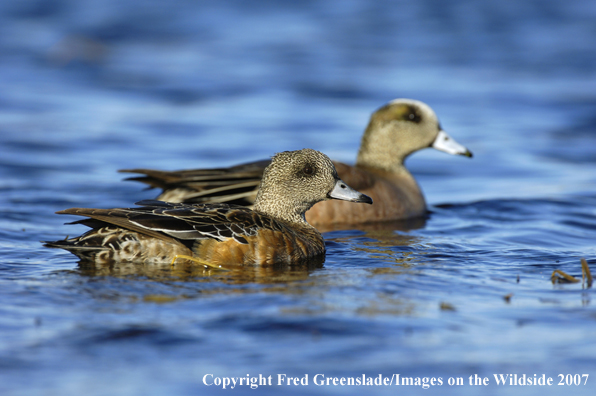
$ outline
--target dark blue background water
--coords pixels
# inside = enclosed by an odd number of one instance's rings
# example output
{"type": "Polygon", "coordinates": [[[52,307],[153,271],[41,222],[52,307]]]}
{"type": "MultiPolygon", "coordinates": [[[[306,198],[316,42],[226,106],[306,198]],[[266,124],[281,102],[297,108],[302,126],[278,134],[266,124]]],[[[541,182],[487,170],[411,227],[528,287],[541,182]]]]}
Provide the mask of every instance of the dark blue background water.
{"type": "MultiPolygon", "coordinates": [[[[592,394],[596,377],[596,314],[593,291],[578,284],[552,286],[549,277],[554,268],[581,277],[580,256],[596,269],[596,3],[586,0],[496,1],[394,1],[340,0],[290,2],[230,0],[213,2],[175,1],[14,0],[0,3],[0,378],[1,395],[192,395],[216,392],[202,383],[203,376],[310,375],[310,386],[260,387],[257,393],[314,393],[505,394],[509,395],[592,394]],[[353,162],[369,113],[397,96],[423,100],[435,109],[445,130],[475,153],[474,159],[456,158],[427,149],[407,161],[425,192],[433,214],[415,229],[354,230],[325,233],[329,251],[324,268],[312,271],[207,274],[196,268],[82,268],[68,252],[44,249],[39,242],[84,232],[84,227],[61,225],[70,219],[52,213],[70,207],[120,207],[157,194],[122,179],[117,169],[136,167],[166,169],[223,166],[267,157],[278,151],[312,147],[346,162],[353,162]],[[431,388],[314,386],[314,374],[330,376],[393,375],[443,378],[444,385],[431,388]],[[496,387],[494,373],[543,374],[559,382],[558,374],[591,374],[586,386],[496,387]],[[469,375],[489,376],[491,384],[480,389],[467,385],[469,375]],[[448,377],[463,377],[467,386],[449,387],[448,377]]],[[[253,393],[248,387],[235,388],[234,394],[253,393]]]]}

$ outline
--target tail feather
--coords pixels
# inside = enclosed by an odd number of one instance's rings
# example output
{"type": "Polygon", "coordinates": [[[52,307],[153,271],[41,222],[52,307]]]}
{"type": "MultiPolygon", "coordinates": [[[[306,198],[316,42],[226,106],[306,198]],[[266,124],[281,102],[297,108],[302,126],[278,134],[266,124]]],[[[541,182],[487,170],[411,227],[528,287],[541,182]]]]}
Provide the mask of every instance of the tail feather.
{"type": "Polygon", "coordinates": [[[143,175],[125,179],[144,183],[153,188],[159,188],[163,190],[158,199],[171,202],[201,203],[212,202],[224,202],[246,206],[252,205],[256,197],[256,193],[260,183],[264,169],[271,161],[265,160],[227,168],[201,169],[174,171],[163,171],[147,169],[125,169],[118,172],[136,173],[143,175]]]}

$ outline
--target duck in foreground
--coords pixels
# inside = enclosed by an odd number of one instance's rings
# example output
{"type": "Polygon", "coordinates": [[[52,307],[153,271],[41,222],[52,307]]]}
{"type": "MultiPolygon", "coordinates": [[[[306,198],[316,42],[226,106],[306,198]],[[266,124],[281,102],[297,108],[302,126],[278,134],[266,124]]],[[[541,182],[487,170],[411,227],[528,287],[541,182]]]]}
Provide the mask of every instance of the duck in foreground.
{"type": "MultiPolygon", "coordinates": [[[[409,99],[396,99],[374,112],[364,133],[355,166],[333,161],[339,176],[355,189],[369,195],[376,202],[373,206],[352,205],[339,201],[328,201],[319,203],[306,213],[306,218],[309,223],[322,229],[335,224],[352,224],[405,219],[424,216],[427,212],[424,196],[416,181],[404,164],[405,159],[414,152],[429,147],[455,155],[472,157],[472,153],[449,136],[441,127],[434,111],[425,103],[409,99]]],[[[249,206],[254,204],[258,185],[268,161],[260,161],[228,168],[173,171],[164,171],[144,169],[121,170],[121,172],[141,173],[146,176],[130,178],[164,190],[157,199],[170,202],[225,202],[249,206]]]]}
{"type": "Polygon", "coordinates": [[[338,176],[333,164],[326,155],[311,149],[276,154],[264,171],[253,209],[219,203],[195,205],[154,201],[140,201],[140,208],[98,209],[73,208],[57,212],[88,217],[73,223],[89,226],[91,230],[81,236],[53,242],[45,242],[46,247],[67,249],[82,259],[97,262],[129,261],[147,263],[172,262],[178,258],[187,259],[212,267],[240,264],[271,265],[276,264],[293,264],[325,255],[325,246],[321,234],[305,220],[305,212],[317,202],[334,199],[372,204],[371,198],[347,186],[338,176]]]}

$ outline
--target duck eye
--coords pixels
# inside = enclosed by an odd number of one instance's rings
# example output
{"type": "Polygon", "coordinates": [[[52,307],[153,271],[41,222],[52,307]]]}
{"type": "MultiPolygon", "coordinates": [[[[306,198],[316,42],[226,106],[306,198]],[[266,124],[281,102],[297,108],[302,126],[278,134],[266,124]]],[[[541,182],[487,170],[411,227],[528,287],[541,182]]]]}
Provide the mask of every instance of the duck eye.
{"type": "Polygon", "coordinates": [[[312,176],[315,172],[313,167],[310,165],[306,165],[303,169],[302,171],[304,175],[308,176],[312,176]]]}
{"type": "Polygon", "coordinates": [[[410,113],[408,117],[409,117],[410,120],[417,123],[420,122],[421,118],[418,114],[414,113],[410,113]]]}
{"type": "Polygon", "coordinates": [[[410,111],[407,116],[407,120],[416,123],[420,123],[421,121],[421,117],[415,109],[410,109],[410,111]]]}

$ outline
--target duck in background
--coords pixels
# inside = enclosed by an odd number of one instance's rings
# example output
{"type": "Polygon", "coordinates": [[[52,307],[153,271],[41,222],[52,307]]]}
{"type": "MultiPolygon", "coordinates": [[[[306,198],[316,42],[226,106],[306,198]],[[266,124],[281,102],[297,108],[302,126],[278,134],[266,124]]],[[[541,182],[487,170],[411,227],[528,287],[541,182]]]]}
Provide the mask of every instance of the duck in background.
{"type": "MultiPolygon", "coordinates": [[[[472,157],[472,153],[449,136],[442,128],[434,111],[425,103],[410,99],[395,99],[373,113],[363,136],[355,165],[348,165],[334,161],[339,177],[355,189],[369,195],[376,203],[370,206],[354,205],[340,201],[321,201],[306,213],[306,221],[320,229],[328,229],[333,226],[409,219],[425,216],[427,211],[425,198],[416,180],[404,165],[405,159],[414,152],[430,147],[455,155],[472,157]]],[[[129,178],[163,190],[157,199],[170,202],[200,203],[211,202],[224,202],[250,206],[254,204],[263,171],[270,161],[266,160],[226,168],[167,171],[144,169],[127,169],[120,172],[139,173],[145,176],[129,178]]]]}

